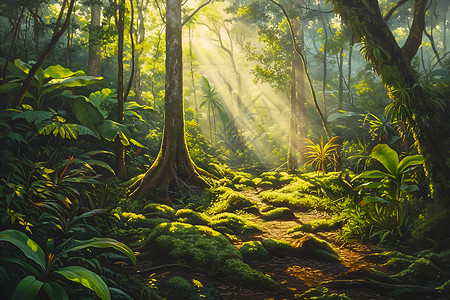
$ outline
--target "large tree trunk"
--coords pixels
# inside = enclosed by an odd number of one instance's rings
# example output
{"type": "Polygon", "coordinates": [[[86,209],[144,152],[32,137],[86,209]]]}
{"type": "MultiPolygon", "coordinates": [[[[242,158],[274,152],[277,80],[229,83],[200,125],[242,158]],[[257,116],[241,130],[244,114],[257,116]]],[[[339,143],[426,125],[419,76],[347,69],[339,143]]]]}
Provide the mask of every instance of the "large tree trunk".
{"type": "Polygon", "coordinates": [[[165,97],[165,109],[163,139],[159,154],[153,164],[141,180],[137,181],[131,188],[132,191],[130,195],[133,198],[139,198],[143,196],[149,187],[162,187],[167,186],[174,181],[178,184],[184,184],[188,181],[201,186],[207,186],[206,181],[199,175],[208,173],[196,167],[191,158],[188,151],[185,138],[184,107],[182,95],[183,93],[182,68],[182,41],[181,0],[167,0],[166,5],[166,74],[165,97]]]}
{"type": "MultiPolygon", "coordinates": [[[[382,17],[377,0],[360,1],[356,0],[332,0],[336,11],[349,22],[356,37],[363,42],[367,50],[365,58],[375,65],[375,69],[382,79],[388,90],[388,94],[392,100],[394,105],[404,114],[397,114],[398,118],[410,124],[415,138],[418,143],[418,150],[423,156],[425,161],[424,165],[426,172],[432,183],[430,192],[435,200],[440,201],[448,209],[450,205],[450,187],[448,177],[450,173],[450,166],[448,162],[450,145],[450,127],[448,123],[448,107],[441,109],[434,104],[431,95],[427,94],[419,83],[418,75],[412,67],[411,62],[422,42],[422,34],[425,24],[424,19],[427,0],[415,0],[413,16],[409,35],[403,47],[398,45],[390,29],[382,17]]],[[[445,220],[436,220],[445,229],[445,220]]]]}
{"type": "Polygon", "coordinates": [[[101,31],[101,7],[98,3],[94,3],[91,7],[91,23],[89,27],[89,50],[88,69],[89,75],[96,76],[101,76],[101,61],[102,59],[100,51],[101,47],[100,37],[101,31]]]}

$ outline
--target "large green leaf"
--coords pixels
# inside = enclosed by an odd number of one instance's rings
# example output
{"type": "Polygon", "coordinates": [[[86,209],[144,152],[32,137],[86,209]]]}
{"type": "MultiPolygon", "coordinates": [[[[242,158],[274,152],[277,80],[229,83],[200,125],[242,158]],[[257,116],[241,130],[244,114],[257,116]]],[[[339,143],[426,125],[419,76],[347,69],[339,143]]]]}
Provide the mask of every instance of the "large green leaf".
{"type": "Polygon", "coordinates": [[[84,86],[96,83],[98,83],[104,79],[102,77],[86,76],[77,76],[75,77],[53,79],[49,82],[43,85],[43,90],[41,94],[42,95],[44,95],[54,91],[60,88],[68,88],[84,86]]]}
{"type": "Polygon", "coordinates": [[[68,300],[69,298],[66,292],[62,286],[57,283],[52,281],[53,282],[48,282],[43,284],[45,285],[43,287],[48,296],[53,300],[68,300]]]}
{"type": "Polygon", "coordinates": [[[19,283],[14,291],[12,296],[12,300],[34,300],[39,292],[43,284],[44,283],[40,281],[35,277],[31,275],[26,277],[19,283]]]}
{"type": "Polygon", "coordinates": [[[58,253],[58,257],[67,254],[67,253],[91,247],[100,248],[112,248],[121,252],[128,256],[132,262],[136,265],[136,258],[134,253],[128,246],[123,243],[119,242],[116,240],[108,238],[94,238],[82,241],[80,240],[74,240],[71,245],[64,249],[58,253]]]}
{"type": "Polygon", "coordinates": [[[96,107],[89,102],[83,97],[78,97],[69,102],[73,112],[80,123],[88,128],[97,135],[98,133],[97,128],[97,124],[100,124],[104,120],[103,116],[96,107]]]}
{"type": "Polygon", "coordinates": [[[407,156],[401,160],[401,161],[398,166],[398,172],[400,173],[404,171],[407,168],[411,166],[422,164],[424,161],[422,156],[420,155],[415,155],[411,156],[407,156]]]}
{"type": "Polygon", "coordinates": [[[33,111],[29,110],[23,112],[23,115],[27,121],[27,122],[36,124],[37,125],[42,122],[50,119],[54,116],[52,112],[48,111],[33,111]]]}
{"type": "Polygon", "coordinates": [[[129,141],[131,137],[131,135],[129,131],[126,126],[117,122],[110,120],[106,120],[100,124],[97,129],[101,136],[105,138],[106,140],[110,141],[114,141],[117,136],[118,136],[122,143],[126,146],[128,146],[130,142],[129,141]]]}
{"type": "Polygon", "coordinates": [[[52,77],[50,78],[58,79],[70,77],[75,76],[86,76],[86,74],[84,71],[80,70],[76,72],[74,72],[67,68],[65,68],[60,65],[53,65],[51,66],[50,66],[44,70],[45,76],[47,78],[52,77]]]}
{"type": "Polygon", "coordinates": [[[88,288],[92,290],[96,293],[98,297],[104,300],[108,300],[111,299],[109,290],[105,282],[101,279],[99,275],[89,270],[79,266],[67,266],[69,267],[64,267],[54,271],[72,281],[77,282],[88,288]]]}
{"type": "Polygon", "coordinates": [[[46,265],[45,256],[43,251],[39,245],[38,245],[25,234],[17,230],[11,229],[0,232],[0,241],[8,242],[12,244],[18,248],[29,258],[40,266],[43,271],[47,270],[46,269],[46,265]]]}
{"type": "Polygon", "coordinates": [[[393,175],[388,173],[377,170],[368,170],[366,171],[365,171],[359,175],[354,177],[352,180],[353,181],[359,178],[383,178],[388,177],[395,178],[393,175]]]}
{"type": "Polygon", "coordinates": [[[392,175],[397,176],[398,172],[398,169],[399,161],[397,152],[390,148],[388,145],[384,144],[377,144],[379,145],[375,146],[373,150],[372,149],[371,157],[379,161],[392,175]]]}
{"type": "Polygon", "coordinates": [[[365,204],[372,203],[383,203],[390,204],[392,203],[380,197],[370,196],[365,196],[362,201],[360,201],[359,205],[364,206],[365,204]]]}

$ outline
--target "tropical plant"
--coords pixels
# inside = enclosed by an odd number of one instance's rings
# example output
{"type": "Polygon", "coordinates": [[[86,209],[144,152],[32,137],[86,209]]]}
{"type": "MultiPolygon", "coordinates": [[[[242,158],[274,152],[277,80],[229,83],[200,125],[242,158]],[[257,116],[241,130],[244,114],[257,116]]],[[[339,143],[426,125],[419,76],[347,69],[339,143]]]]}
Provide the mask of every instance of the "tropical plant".
{"type": "Polygon", "coordinates": [[[51,299],[69,299],[64,287],[63,278],[79,283],[95,292],[98,297],[102,299],[111,299],[110,292],[107,285],[101,277],[95,273],[82,266],[76,265],[66,265],[68,256],[75,252],[89,248],[112,248],[123,253],[136,265],[136,258],[134,253],[128,246],[113,239],[105,238],[95,238],[87,240],[75,240],[69,239],[54,247],[54,239],[49,239],[46,246],[47,252],[45,252],[37,243],[22,232],[13,229],[10,229],[0,232],[0,241],[8,243],[20,250],[19,253],[6,250],[6,254],[1,256],[0,259],[3,263],[17,265],[26,271],[27,276],[22,279],[15,289],[12,295],[12,299],[35,299],[38,295],[42,288],[51,299]]]}
{"type": "MultiPolygon", "coordinates": [[[[56,64],[45,69],[39,68],[32,82],[32,89],[24,97],[34,100],[37,109],[41,110],[47,107],[46,100],[49,100],[60,95],[58,92],[71,88],[83,86],[100,82],[103,80],[101,77],[87,76],[84,71],[80,70],[75,72],[56,64]]],[[[0,93],[12,98],[19,91],[31,68],[30,64],[25,63],[18,59],[16,59],[13,63],[9,62],[7,68],[9,72],[7,76],[9,82],[0,86],[0,93]]],[[[0,65],[3,69],[6,62],[6,59],[0,59],[0,65]]]]}
{"type": "Polygon", "coordinates": [[[381,163],[385,168],[387,172],[385,172],[378,170],[368,170],[357,176],[351,180],[353,181],[359,178],[372,179],[382,179],[378,182],[367,182],[360,186],[362,188],[367,188],[378,189],[380,196],[367,196],[363,198],[364,203],[375,202],[396,204],[400,202],[405,192],[414,192],[418,190],[418,186],[407,181],[407,173],[418,165],[423,164],[423,159],[421,155],[413,155],[404,157],[400,162],[397,152],[392,149],[386,144],[379,144],[372,150],[371,157],[381,163]]]}
{"type": "Polygon", "coordinates": [[[215,112],[217,111],[220,113],[222,110],[222,105],[218,99],[217,98],[217,92],[216,92],[214,87],[211,86],[207,78],[203,76],[202,77],[202,78],[204,85],[203,89],[204,95],[205,100],[200,104],[200,108],[201,108],[206,105],[208,109],[208,119],[210,135],[211,142],[212,144],[213,140],[212,128],[214,125],[214,132],[217,132],[216,127],[216,116],[215,112]],[[213,120],[213,124],[212,126],[211,119],[211,115],[212,114],[213,120]]]}
{"type": "Polygon", "coordinates": [[[327,174],[327,165],[330,163],[336,166],[336,157],[339,146],[336,141],[339,137],[335,136],[329,140],[325,145],[323,141],[323,137],[320,138],[320,144],[315,144],[312,140],[305,138],[301,139],[308,143],[308,144],[304,146],[304,153],[308,161],[304,164],[308,166],[313,166],[318,172],[322,172],[322,174],[327,174]]]}
{"type": "Polygon", "coordinates": [[[423,159],[421,155],[415,155],[407,156],[400,161],[397,153],[386,144],[378,144],[372,151],[371,158],[380,162],[385,168],[387,172],[376,170],[368,170],[357,176],[352,179],[352,182],[360,178],[369,179],[379,179],[379,181],[370,181],[357,186],[355,189],[360,191],[362,198],[359,202],[357,208],[353,210],[352,218],[349,223],[357,223],[362,231],[366,231],[370,238],[377,238],[382,242],[389,238],[404,238],[411,229],[411,221],[408,215],[404,201],[406,193],[414,192],[418,190],[418,186],[410,181],[406,175],[418,165],[423,163],[423,159]],[[376,190],[375,195],[366,195],[366,190],[376,190]]]}

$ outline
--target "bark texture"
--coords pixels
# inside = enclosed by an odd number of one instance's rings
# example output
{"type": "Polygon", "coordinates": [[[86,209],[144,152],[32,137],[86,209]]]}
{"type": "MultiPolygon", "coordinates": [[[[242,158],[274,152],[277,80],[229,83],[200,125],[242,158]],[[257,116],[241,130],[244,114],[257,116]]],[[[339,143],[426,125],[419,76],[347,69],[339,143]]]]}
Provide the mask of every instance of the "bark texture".
{"type": "Polygon", "coordinates": [[[141,198],[150,187],[164,187],[174,182],[179,185],[185,185],[187,182],[202,186],[208,186],[207,182],[199,175],[207,175],[207,173],[195,166],[189,154],[185,138],[184,107],[182,95],[183,91],[182,70],[182,41],[181,0],[167,0],[166,9],[166,73],[164,127],[162,144],[158,156],[153,164],[141,180],[137,181],[131,188],[132,191],[130,195],[133,198],[141,198]]]}

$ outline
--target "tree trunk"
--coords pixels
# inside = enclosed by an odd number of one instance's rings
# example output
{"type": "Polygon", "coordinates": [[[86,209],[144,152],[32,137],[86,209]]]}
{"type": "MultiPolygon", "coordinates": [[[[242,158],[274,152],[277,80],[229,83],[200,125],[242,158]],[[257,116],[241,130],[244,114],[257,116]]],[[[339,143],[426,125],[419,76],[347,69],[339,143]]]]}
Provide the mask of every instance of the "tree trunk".
{"type": "Polygon", "coordinates": [[[70,0],[65,21],[62,25],[58,31],[59,21],[61,20],[64,13],[64,6],[61,11],[58,18],[58,22],[56,25],[55,30],[51,39],[49,43],[42,54],[34,65],[30,69],[26,78],[22,86],[17,95],[14,105],[17,106],[21,104],[27,92],[30,87],[35,76],[37,72],[42,65],[50,54],[63,34],[67,29],[69,25],[71,16],[76,0],[70,0]]]}
{"type": "MultiPolygon", "coordinates": [[[[118,100],[118,113],[117,122],[123,125],[124,119],[124,75],[123,56],[124,36],[125,1],[121,0],[118,7],[118,11],[116,14],[116,25],[118,32],[118,86],[117,90],[118,100]]],[[[125,179],[127,175],[125,160],[125,147],[117,136],[116,141],[116,175],[121,179],[125,179]]]]}
{"type": "MultiPolygon", "coordinates": [[[[450,127],[448,123],[448,108],[440,109],[433,104],[432,97],[420,86],[418,75],[411,66],[411,62],[422,42],[422,34],[425,24],[424,18],[427,0],[415,0],[413,19],[408,37],[402,48],[398,45],[390,29],[382,17],[377,0],[369,0],[364,2],[353,0],[332,0],[336,11],[351,24],[352,30],[358,39],[364,37],[363,42],[367,48],[365,58],[369,60],[375,65],[375,69],[382,79],[388,90],[388,94],[393,101],[393,105],[404,111],[404,114],[398,114],[398,118],[410,124],[414,137],[418,143],[419,153],[423,155],[425,161],[424,165],[427,175],[431,180],[431,193],[434,199],[441,202],[448,209],[450,205],[450,184],[448,178],[450,171],[450,166],[448,162],[450,145],[450,127]],[[378,55],[374,55],[375,51],[378,55]]],[[[434,220],[445,228],[447,220],[434,220]]],[[[441,213],[440,218],[446,215],[441,213]]]]}
{"type": "Polygon", "coordinates": [[[182,97],[183,93],[182,68],[182,41],[181,0],[166,0],[166,72],[164,125],[163,138],[160,151],[154,163],[146,173],[143,178],[131,186],[131,192],[130,197],[135,198],[143,197],[148,188],[153,187],[162,187],[167,186],[174,181],[179,185],[188,181],[201,186],[208,186],[206,182],[199,174],[206,175],[206,172],[195,166],[189,154],[185,138],[184,106],[182,97]]]}
{"type": "Polygon", "coordinates": [[[297,152],[298,154],[298,142],[300,141],[297,130],[298,128],[298,123],[296,111],[298,106],[297,101],[296,71],[295,69],[294,62],[292,62],[291,80],[290,95],[290,109],[289,132],[289,147],[288,152],[287,171],[290,173],[294,173],[297,171],[298,165],[297,152]]]}
{"type": "Polygon", "coordinates": [[[102,59],[100,51],[101,49],[100,45],[101,45],[100,39],[101,37],[101,7],[97,2],[91,6],[91,23],[89,27],[89,50],[88,69],[89,75],[96,76],[101,76],[102,73],[101,68],[101,61],[102,59]]]}

